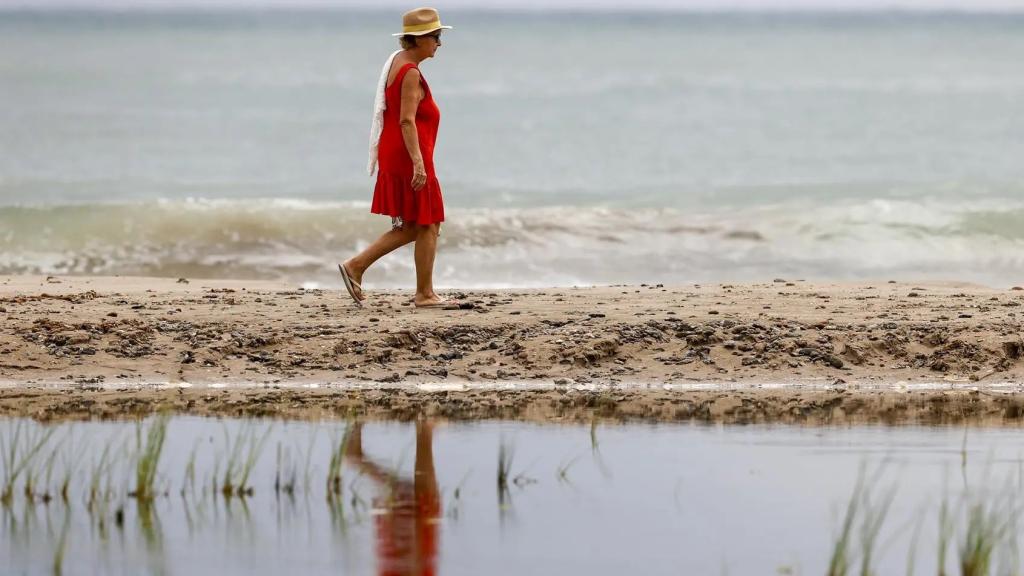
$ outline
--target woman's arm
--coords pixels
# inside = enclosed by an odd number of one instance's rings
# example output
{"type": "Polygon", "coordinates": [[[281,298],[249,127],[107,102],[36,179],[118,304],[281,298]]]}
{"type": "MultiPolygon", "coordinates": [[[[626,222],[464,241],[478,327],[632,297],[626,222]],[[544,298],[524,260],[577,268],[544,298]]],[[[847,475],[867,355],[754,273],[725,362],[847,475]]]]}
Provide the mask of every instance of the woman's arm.
{"type": "Polygon", "coordinates": [[[426,172],[419,145],[417,128],[415,121],[418,106],[424,95],[420,83],[420,73],[414,68],[408,71],[403,80],[401,91],[400,124],[404,142],[407,151],[413,163],[414,172],[412,182],[413,190],[418,190],[426,183],[426,172]]]}

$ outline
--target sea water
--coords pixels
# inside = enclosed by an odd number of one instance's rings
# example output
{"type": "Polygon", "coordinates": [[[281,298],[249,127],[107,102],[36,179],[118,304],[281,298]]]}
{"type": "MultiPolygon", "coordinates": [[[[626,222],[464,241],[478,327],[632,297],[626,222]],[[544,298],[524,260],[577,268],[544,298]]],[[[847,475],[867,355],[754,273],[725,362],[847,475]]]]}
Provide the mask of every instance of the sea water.
{"type": "MultiPolygon", "coordinates": [[[[435,161],[447,204],[435,279],[443,287],[485,287],[768,280],[778,277],[829,280],[883,279],[976,281],[1003,288],[1024,280],[1024,16],[964,14],[495,13],[448,11],[441,50],[421,67],[443,112],[435,161]]],[[[0,12],[0,273],[105,274],[257,278],[340,287],[334,266],[389,228],[388,218],[368,214],[374,180],[365,173],[372,97],[381,65],[394,48],[395,13],[347,11],[0,12]]],[[[385,259],[365,277],[368,287],[412,286],[412,255],[403,252],[385,259]]]]}

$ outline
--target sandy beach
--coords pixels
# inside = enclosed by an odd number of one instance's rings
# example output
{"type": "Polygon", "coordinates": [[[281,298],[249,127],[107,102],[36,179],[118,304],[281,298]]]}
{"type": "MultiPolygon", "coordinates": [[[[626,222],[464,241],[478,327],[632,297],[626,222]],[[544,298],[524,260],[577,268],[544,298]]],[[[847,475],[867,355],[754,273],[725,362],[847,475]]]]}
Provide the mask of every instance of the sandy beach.
{"type": "Polygon", "coordinates": [[[167,407],[181,412],[313,416],[357,410],[391,416],[428,411],[458,417],[585,417],[595,411],[626,417],[739,421],[832,420],[838,398],[855,403],[859,418],[904,421],[956,419],[965,415],[1016,418],[1016,392],[1024,382],[1024,291],[959,284],[907,284],[887,281],[858,284],[817,284],[780,278],[765,284],[664,286],[652,285],[526,290],[446,291],[454,306],[444,310],[415,310],[407,292],[373,290],[365,308],[358,308],[339,290],[305,290],[279,283],[145,278],[11,276],[0,279],[0,411],[36,417],[118,417],[167,407]],[[967,412],[961,407],[928,412],[952,397],[982,404],[967,412]]]}

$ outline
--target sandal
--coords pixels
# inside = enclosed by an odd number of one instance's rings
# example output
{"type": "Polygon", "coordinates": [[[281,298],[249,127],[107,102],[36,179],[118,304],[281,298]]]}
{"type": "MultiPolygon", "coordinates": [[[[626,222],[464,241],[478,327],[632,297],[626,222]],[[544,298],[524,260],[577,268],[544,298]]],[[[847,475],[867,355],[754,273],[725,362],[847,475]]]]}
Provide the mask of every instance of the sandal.
{"type": "Polygon", "coordinates": [[[345,268],[343,264],[338,264],[338,268],[348,292],[356,304],[362,308],[363,304],[356,291],[358,290],[361,295],[362,289],[360,285],[352,279],[346,268],[345,268]]]}

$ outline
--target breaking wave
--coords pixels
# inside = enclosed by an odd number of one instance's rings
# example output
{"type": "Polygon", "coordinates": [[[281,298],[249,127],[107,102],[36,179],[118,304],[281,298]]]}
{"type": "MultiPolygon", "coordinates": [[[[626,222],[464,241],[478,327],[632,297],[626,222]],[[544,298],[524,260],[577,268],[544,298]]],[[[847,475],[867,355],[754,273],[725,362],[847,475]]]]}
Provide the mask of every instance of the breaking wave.
{"type": "MultiPolygon", "coordinates": [[[[783,277],[836,280],[897,278],[973,281],[996,286],[1024,283],[1024,204],[1006,200],[957,204],[938,200],[860,199],[823,205],[788,202],[739,210],[697,212],[662,208],[560,207],[450,210],[442,231],[436,276],[441,287],[527,287],[664,282],[754,281],[783,277]]],[[[326,286],[338,284],[334,265],[387,230],[390,219],[369,214],[367,204],[286,200],[189,200],[122,204],[82,204],[0,207],[0,274],[136,275],[205,278],[271,279],[326,286]]],[[[410,250],[383,259],[364,279],[370,287],[409,287],[414,275],[410,250]]]]}

